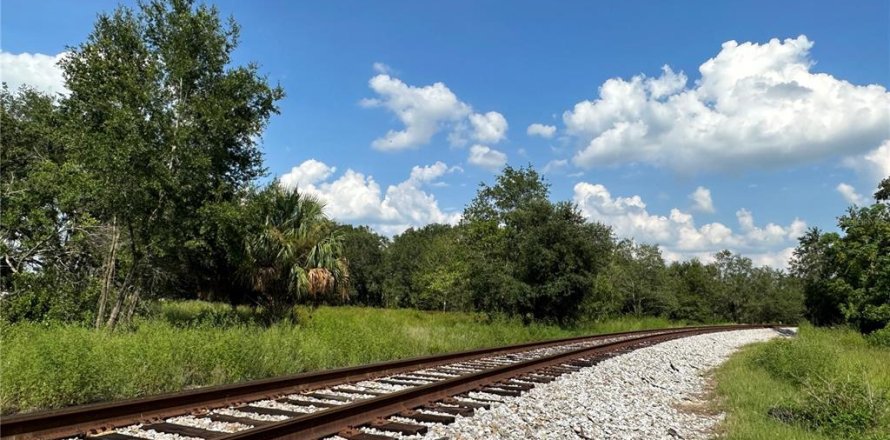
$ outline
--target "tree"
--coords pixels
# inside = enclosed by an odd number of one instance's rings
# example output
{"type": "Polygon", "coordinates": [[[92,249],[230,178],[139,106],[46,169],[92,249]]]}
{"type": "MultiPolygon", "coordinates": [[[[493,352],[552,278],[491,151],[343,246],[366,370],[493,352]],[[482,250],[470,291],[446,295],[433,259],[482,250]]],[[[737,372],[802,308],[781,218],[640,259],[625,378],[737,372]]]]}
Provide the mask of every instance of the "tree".
{"type": "Polygon", "coordinates": [[[814,323],[822,325],[847,322],[864,332],[870,332],[890,325],[890,204],[882,192],[890,182],[885,178],[875,196],[878,202],[870,206],[848,208],[846,215],[840,216],[837,223],[843,234],[821,232],[814,228],[802,237],[792,259],[792,272],[803,282],[808,315],[814,323]]]}
{"type": "Polygon", "coordinates": [[[875,200],[879,202],[890,202],[890,175],[881,181],[874,195],[875,200]]]}
{"type": "Polygon", "coordinates": [[[746,322],[750,320],[751,310],[755,296],[755,291],[750,282],[753,270],[753,262],[748,258],[733,254],[728,250],[724,250],[715,254],[715,260],[713,264],[717,272],[717,276],[720,283],[720,288],[717,294],[718,302],[717,312],[723,318],[733,322],[746,322]]]}
{"type": "Polygon", "coordinates": [[[0,286],[3,292],[4,317],[9,320],[81,320],[93,308],[98,262],[94,255],[105,243],[107,234],[82,207],[82,195],[87,184],[78,169],[68,162],[70,152],[61,135],[63,120],[56,98],[28,88],[10,92],[4,84],[0,92],[0,191],[0,286]]]}
{"type": "Polygon", "coordinates": [[[570,322],[580,317],[582,301],[594,288],[597,274],[607,264],[612,245],[610,229],[600,224],[588,224],[574,205],[568,202],[554,203],[548,200],[549,186],[532,167],[516,169],[507,166],[492,187],[482,184],[475,198],[465,209],[462,229],[468,249],[469,273],[468,285],[477,308],[488,311],[521,315],[526,320],[537,319],[564,322],[570,322]]]}
{"type": "Polygon", "coordinates": [[[835,233],[824,233],[815,227],[808,230],[799,240],[799,245],[794,251],[790,264],[792,274],[800,280],[803,286],[806,317],[813,323],[817,325],[830,325],[844,322],[841,306],[847,301],[847,293],[838,282],[836,275],[836,255],[840,246],[840,236],[835,233]]]}
{"type": "Polygon", "coordinates": [[[636,243],[630,240],[622,240],[616,247],[606,274],[609,280],[609,284],[622,304],[622,312],[640,316],[666,316],[673,306],[675,300],[671,292],[667,290],[667,274],[665,264],[660,249],[656,246],[636,243]]]}
{"type": "Polygon", "coordinates": [[[465,285],[469,275],[466,254],[458,228],[449,225],[431,224],[418,229],[410,228],[394,238],[386,250],[383,268],[384,278],[384,296],[386,305],[398,307],[410,307],[431,310],[467,310],[469,306],[469,296],[465,285]]]}
{"type": "Polygon", "coordinates": [[[370,306],[380,306],[384,305],[383,288],[383,262],[385,249],[389,242],[387,238],[377,234],[366,226],[355,227],[350,225],[343,225],[338,228],[342,236],[343,255],[348,263],[350,277],[349,296],[353,302],[370,306]]]}
{"type": "Polygon", "coordinates": [[[716,294],[719,289],[717,278],[717,271],[715,266],[702,264],[697,258],[693,260],[673,263],[669,266],[668,273],[671,280],[669,286],[675,292],[677,299],[677,305],[671,312],[671,317],[675,319],[684,319],[699,322],[713,322],[718,320],[716,311],[719,307],[716,298],[716,294]]]}
{"type": "Polygon", "coordinates": [[[257,196],[250,208],[261,220],[258,230],[250,231],[245,240],[245,260],[241,271],[258,294],[259,302],[272,317],[280,317],[299,300],[309,298],[316,303],[328,294],[339,293],[343,300],[348,290],[348,268],[342,252],[342,237],[335,225],[326,218],[323,212],[323,204],[313,197],[280,187],[277,182],[273,182],[257,196]]]}
{"type": "Polygon", "coordinates": [[[230,56],[238,43],[238,26],[231,19],[224,25],[216,9],[187,0],[155,1],[141,3],[137,11],[121,6],[111,14],[100,15],[86,42],[72,49],[70,54],[61,64],[70,96],[62,102],[66,123],[66,141],[71,147],[71,160],[91,183],[84,195],[89,212],[102,224],[120,227],[123,238],[116,265],[126,273],[115,278],[117,296],[107,324],[113,328],[126,301],[131,313],[142,292],[165,286],[173,290],[194,262],[196,252],[222,247],[210,237],[202,235],[208,205],[232,202],[250,182],[264,172],[256,142],[271,114],[277,113],[276,102],[284,96],[281,88],[268,85],[255,64],[230,67],[230,56]],[[207,242],[207,247],[197,245],[181,248],[183,243],[207,242]]]}
{"type": "Polygon", "coordinates": [[[845,319],[863,332],[869,332],[883,328],[890,323],[890,204],[877,203],[868,207],[857,208],[851,207],[846,215],[839,218],[838,225],[845,233],[840,241],[841,245],[835,261],[839,278],[843,280],[842,289],[847,292],[847,300],[842,309],[845,319]]]}

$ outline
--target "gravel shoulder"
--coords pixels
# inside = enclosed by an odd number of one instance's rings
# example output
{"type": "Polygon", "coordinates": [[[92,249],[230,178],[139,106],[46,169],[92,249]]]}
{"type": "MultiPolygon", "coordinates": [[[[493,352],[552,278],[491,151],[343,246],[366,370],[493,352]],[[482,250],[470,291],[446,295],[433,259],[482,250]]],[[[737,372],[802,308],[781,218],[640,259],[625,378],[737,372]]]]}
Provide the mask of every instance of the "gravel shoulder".
{"type": "Polygon", "coordinates": [[[744,345],[768,340],[782,335],[772,329],[756,329],[708,334],[684,338],[637,350],[602,362],[594,366],[537,387],[518,398],[509,398],[487,410],[478,410],[473,417],[459,418],[456,423],[447,426],[435,425],[425,438],[482,439],[702,439],[711,437],[715,427],[724,416],[689,409],[707,403],[701,399],[708,389],[709,372],[744,345]]]}

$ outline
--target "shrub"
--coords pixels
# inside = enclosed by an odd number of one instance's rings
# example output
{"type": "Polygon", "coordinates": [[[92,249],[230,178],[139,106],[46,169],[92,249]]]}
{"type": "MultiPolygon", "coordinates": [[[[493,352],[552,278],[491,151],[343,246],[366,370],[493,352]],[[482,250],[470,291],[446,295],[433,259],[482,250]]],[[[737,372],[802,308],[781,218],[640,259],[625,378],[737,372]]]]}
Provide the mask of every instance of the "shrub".
{"type": "Polygon", "coordinates": [[[880,330],[878,330],[866,336],[866,340],[871,346],[890,348],[890,324],[888,326],[880,330]]]}
{"type": "Polygon", "coordinates": [[[787,340],[776,341],[763,347],[754,357],[754,362],[769,373],[774,378],[791,382],[797,385],[801,385],[809,378],[830,376],[833,372],[838,354],[830,348],[809,340],[791,339],[787,340]]]}
{"type": "Polygon", "coordinates": [[[873,428],[877,427],[887,410],[887,396],[870,386],[867,382],[848,377],[840,379],[828,379],[822,378],[807,380],[803,385],[801,402],[770,409],[770,415],[784,422],[796,423],[836,438],[865,438],[873,428]]]}
{"type": "Polygon", "coordinates": [[[22,273],[13,276],[18,289],[6,293],[0,297],[0,315],[4,321],[11,323],[20,322],[67,323],[91,324],[95,318],[95,307],[98,296],[98,286],[91,282],[77,283],[72,283],[61,281],[48,274],[22,273]]]}
{"type": "Polygon", "coordinates": [[[212,327],[221,328],[239,325],[249,325],[261,322],[261,313],[246,306],[233,307],[223,303],[215,303],[200,301],[161,301],[151,304],[148,314],[149,319],[156,318],[179,328],[196,327],[212,327]]]}

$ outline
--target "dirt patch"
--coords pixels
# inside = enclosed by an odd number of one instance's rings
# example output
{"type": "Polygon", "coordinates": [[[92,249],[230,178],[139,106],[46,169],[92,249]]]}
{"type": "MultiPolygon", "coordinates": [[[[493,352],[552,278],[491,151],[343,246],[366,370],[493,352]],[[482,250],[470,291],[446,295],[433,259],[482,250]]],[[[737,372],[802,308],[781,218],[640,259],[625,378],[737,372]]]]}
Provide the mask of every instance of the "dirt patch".
{"type": "Polygon", "coordinates": [[[714,428],[702,433],[709,437],[714,438],[721,437],[725,432],[720,422],[724,419],[726,414],[722,409],[722,405],[716,391],[717,387],[716,380],[712,371],[705,373],[705,383],[704,390],[700,393],[684,399],[684,401],[673,406],[678,412],[691,415],[698,417],[718,420],[718,423],[714,425],[714,428]]]}

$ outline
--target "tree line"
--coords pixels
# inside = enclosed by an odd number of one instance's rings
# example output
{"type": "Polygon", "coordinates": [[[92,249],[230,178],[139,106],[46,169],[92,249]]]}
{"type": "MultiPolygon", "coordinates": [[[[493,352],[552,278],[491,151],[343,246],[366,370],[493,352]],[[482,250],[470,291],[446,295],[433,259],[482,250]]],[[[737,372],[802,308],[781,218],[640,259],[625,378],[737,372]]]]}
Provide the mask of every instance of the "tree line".
{"type": "Polygon", "coordinates": [[[725,251],[715,254],[712,264],[695,260],[667,263],[658,247],[615,237],[607,225],[586,221],[572,202],[550,202],[548,184],[531,166],[517,169],[507,166],[491,186],[482,184],[475,198],[465,209],[462,221],[456,226],[434,224],[404,232],[390,240],[365,227],[341,226],[345,256],[350,266],[350,298],[366,305],[442,310],[480,311],[567,324],[622,315],[659,316],[698,322],[796,322],[803,314],[803,297],[798,280],[781,271],[765,267],[755,267],[750,259],[725,251]]]}
{"type": "Polygon", "coordinates": [[[133,319],[146,299],[195,298],[259,306],[273,321],[286,315],[294,304],[347,304],[481,312],[565,324],[626,314],[653,315],[699,322],[795,322],[803,316],[819,324],[849,323],[867,332],[885,326],[890,316],[890,236],[887,179],[876,195],[876,205],[852,208],[838,223],[843,234],[812,229],[801,239],[789,273],[754,265],[750,259],[722,250],[707,263],[696,260],[667,263],[657,246],[616,238],[607,225],[586,221],[572,202],[550,200],[549,185],[533,167],[504,168],[492,185],[482,184],[457,225],[429,225],[387,238],[364,226],[340,225],[326,217],[321,201],[273,182],[259,184],[266,173],[257,142],[285,92],[260,74],[257,64],[233,65],[231,55],[238,44],[239,26],[212,7],[186,0],[154,0],[100,15],[86,41],[75,47],[61,63],[68,94],[52,96],[27,88],[0,91],[0,175],[3,195],[0,216],[0,308],[5,321],[73,321],[110,329],[133,319]]]}

